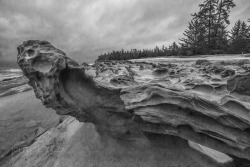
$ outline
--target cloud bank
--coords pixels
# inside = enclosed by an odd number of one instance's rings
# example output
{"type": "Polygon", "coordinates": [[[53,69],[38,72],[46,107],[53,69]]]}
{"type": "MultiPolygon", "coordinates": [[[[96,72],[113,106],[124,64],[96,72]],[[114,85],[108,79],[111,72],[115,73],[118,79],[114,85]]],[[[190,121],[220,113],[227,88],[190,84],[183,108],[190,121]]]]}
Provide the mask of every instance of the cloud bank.
{"type": "MultiPolygon", "coordinates": [[[[115,50],[137,48],[152,48],[156,45],[168,45],[174,41],[178,41],[186,27],[188,22],[191,18],[190,14],[198,11],[198,4],[204,0],[109,0],[31,0],[0,0],[0,50],[1,60],[15,60],[17,52],[16,47],[24,41],[30,39],[46,40],[62,50],[69,56],[80,61],[93,62],[99,54],[115,50]]],[[[236,0],[237,7],[232,10],[230,18],[232,25],[237,19],[246,20],[250,15],[250,0],[236,0]]]]}

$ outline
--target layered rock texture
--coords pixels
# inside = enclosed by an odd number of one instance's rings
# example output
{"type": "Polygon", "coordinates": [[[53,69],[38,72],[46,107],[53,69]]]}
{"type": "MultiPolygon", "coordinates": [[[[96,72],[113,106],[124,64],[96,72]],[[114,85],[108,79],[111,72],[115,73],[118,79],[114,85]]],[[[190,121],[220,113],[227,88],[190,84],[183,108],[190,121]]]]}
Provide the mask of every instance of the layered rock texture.
{"type": "Polygon", "coordinates": [[[101,135],[107,135],[115,140],[138,141],[145,139],[162,148],[165,142],[174,141],[178,141],[179,147],[183,147],[192,146],[192,142],[221,152],[233,158],[235,163],[248,163],[250,157],[250,76],[248,60],[223,61],[175,62],[143,62],[129,61],[97,62],[91,66],[85,63],[82,65],[70,58],[62,51],[56,48],[46,41],[27,41],[18,47],[18,54],[17,61],[24,74],[29,80],[29,85],[33,87],[37,98],[47,107],[52,108],[60,115],[69,115],[81,122],[93,123],[97,132],[101,135]]]}

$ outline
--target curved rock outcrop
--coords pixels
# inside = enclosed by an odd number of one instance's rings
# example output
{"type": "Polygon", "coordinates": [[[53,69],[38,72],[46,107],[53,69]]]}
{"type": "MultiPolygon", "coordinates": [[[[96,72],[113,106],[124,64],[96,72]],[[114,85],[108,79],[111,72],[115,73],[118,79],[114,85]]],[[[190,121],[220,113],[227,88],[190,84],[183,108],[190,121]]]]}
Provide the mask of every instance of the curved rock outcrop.
{"type": "MultiPolygon", "coordinates": [[[[206,93],[200,92],[194,89],[186,89],[177,85],[180,81],[171,84],[147,82],[132,86],[120,88],[116,86],[101,82],[87,74],[84,67],[68,57],[65,53],[45,41],[27,41],[18,47],[18,54],[17,61],[35,92],[37,98],[41,99],[44,105],[54,109],[60,115],[70,115],[82,122],[89,122],[93,123],[100,134],[104,133],[119,139],[130,140],[147,137],[147,134],[155,134],[176,136],[186,140],[195,142],[240,159],[250,160],[250,120],[249,107],[247,102],[240,101],[231,96],[226,95],[227,92],[222,95],[213,95],[214,99],[206,93]]],[[[243,88],[246,95],[249,95],[249,88],[245,82],[249,83],[248,79],[245,75],[228,81],[228,87],[229,91],[242,92],[243,88]]],[[[215,89],[208,93],[213,94],[215,89]]]]}
{"type": "Polygon", "coordinates": [[[246,95],[250,96],[250,72],[247,72],[247,73],[239,75],[236,75],[229,79],[228,82],[228,90],[230,91],[234,91],[240,94],[246,95]]]}

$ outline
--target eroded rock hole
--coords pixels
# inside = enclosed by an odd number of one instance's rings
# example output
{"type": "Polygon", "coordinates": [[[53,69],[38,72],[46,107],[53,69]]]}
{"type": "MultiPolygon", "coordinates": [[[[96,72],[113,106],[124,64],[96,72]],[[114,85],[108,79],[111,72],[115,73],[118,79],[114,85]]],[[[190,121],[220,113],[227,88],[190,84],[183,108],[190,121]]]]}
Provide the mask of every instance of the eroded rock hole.
{"type": "Polygon", "coordinates": [[[31,49],[30,48],[27,52],[28,56],[30,56],[30,57],[34,55],[35,53],[35,51],[31,49]]]}

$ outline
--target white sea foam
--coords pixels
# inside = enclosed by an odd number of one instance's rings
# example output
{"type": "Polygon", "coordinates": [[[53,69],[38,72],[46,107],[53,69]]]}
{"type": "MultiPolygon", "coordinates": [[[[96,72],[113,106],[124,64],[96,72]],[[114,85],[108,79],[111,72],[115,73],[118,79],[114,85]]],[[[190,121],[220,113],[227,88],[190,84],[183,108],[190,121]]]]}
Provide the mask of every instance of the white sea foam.
{"type": "Polygon", "coordinates": [[[14,78],[22,76],[22,74],[11,73],[7,73],[3,74],[0,73],[0,81],[4,81],[2,80],[6,79],[14,78]]]}
{"type": "Polygon", "coordinates": [[[21,72],[21,69],[7,69],[3,71],[7,72],[16,73],[17,72],[21,72]]]}
{"type": "Polygon", "coordinates": [[[16,68],[6,69],[1,68],[0,71],[0,81],[5,80],[3,79],[8,79],[22,76],[22,72],[21,70],[16,68]]]}

